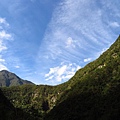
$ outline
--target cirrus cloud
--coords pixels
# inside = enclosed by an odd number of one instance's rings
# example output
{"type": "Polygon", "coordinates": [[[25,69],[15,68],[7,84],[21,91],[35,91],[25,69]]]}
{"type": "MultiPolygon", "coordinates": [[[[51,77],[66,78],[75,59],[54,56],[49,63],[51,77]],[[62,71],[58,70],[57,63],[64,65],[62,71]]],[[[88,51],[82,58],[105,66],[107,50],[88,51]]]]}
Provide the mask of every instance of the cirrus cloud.
{"type": "Polygon", "coordinates": [[[64,64],[66,63],[61,63],[60,65],[49,69],[49,71],[46,75],[45,73],[45,80],[53,84],[59,84],[66,81],[67,80],[69,80],[72,76],[73,78],[73,76],[77,70],[81,68],[81,67],[75,64],[76,63],[71,64],[73,63],[64,64]]]}
{"type": "Polygon", "coordinates": [[[5,18],[1,18],[0,16],[0,24],[4,24],[5,26],[9,26],[9,24],[6,20],[5,18]]]}
{"type": "Polygon", "coordinates": [[[120,24],[117,22],[111,22],[110,25],[112,27],[117,28],[115,27],[120,27],[120,24]]]}
{"type": "Polygon", "coordinates": [[[62,66],[57,66],[56,63],[59,64],[63,62],[69,61],[69,63],[74,63],[83,67],[88,62],[97,58],[102,53],[104,49],[109,47],[117,37],[118,35],[117,31],[119,32],[118,28],[119,30],[120,21],[119,23],[120,16],[118,16],[120,11],[118,5],[119,1],[117,0],[114,2],[111,0],[105,0],[107,1],[102,0],[98,2],[99,1],[83,0],[65,0],[60,2],[60,3],[55,9],[53,13],[52,18],[50,22],[47,27],[43,40],[40,47],[39,56],[40,65],[42,65],[48,70],[49,68],[49,72],[45,75],[45,79],[48,81],[53,81],[51,82],[55,83],[55,81],[63,81],[68,77],[67,73],[65,79],[65,75],[64,74],[69,64],[68,64],[66,68],[66,65],[62,66]],[[113,28],[118,29],[113,31],[113,28]],[[111,22],[111,21],[115,21],[116,22],[111,22]],[[48,66],[45,65],[47,64],[48,66]],[[57,67],[52,67],[55,66],[57,67]]]}
{"type": "Polygon", "coordinates": [[[6,49],[7,50],[6,40],[11,40],[12,39],[12,35],[8,33],[7,33],[6,29],[2,29],[5,27],[3,26],[9,26],[9,22],[8,24],[6,20],[4,19],[6,18],[0,18],[0,29],[1,27],[0,34],[0,70],[8,70],[8,69],[6,65],[6,61],[4,57],[3,59],[3,53],[6,49]]]}
{"type": "Polygon", "coordinates": [[[92,58],[87,58],[83,60],[85,61],[83,62],[90,62],[92,58]]]}

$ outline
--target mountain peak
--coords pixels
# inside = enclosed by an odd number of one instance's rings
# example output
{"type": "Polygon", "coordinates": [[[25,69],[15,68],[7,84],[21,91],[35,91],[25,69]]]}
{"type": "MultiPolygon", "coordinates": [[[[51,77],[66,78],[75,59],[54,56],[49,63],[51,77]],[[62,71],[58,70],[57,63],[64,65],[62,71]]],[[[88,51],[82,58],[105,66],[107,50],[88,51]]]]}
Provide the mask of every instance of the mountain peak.
{"type": "Polygon", "coordinates": [[[6,70],[1,70],[0,72],[4,73],[8,73],[8,71],[6,70]]]}
{"type": "Polygon", "coordinates": [[[0,86],[3,87],[16,86],[22,85],[25,84],[31,84],[32,86],[33,83],[29,81],[25,80],[22,79],[15,74],[10,72],[6,70],[2,70],[1,72],[0,70],[0,86]]]}

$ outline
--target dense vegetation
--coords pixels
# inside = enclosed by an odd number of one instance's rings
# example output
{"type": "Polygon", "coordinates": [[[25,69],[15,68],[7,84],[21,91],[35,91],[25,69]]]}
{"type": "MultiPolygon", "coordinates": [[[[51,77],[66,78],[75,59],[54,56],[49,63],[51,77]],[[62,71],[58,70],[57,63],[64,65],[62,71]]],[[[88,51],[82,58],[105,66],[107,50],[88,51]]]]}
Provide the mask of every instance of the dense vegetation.
{"type": "Polygon", "coordinates": [[[1,88],[4,93],[4,94],[10,101],[14,106],[16,108],[22,109],[24,112],[28,113],[32,116],[37,120],[40,120],[38,119],[43,118],[44,115],[55,106],[57,99],[59,99],[59,98],[62,93],[63,87],[61,86],[55,86],[55,87],[44,85],[37,86],[35,85],[23,85],[21,86],[7,87],[7,88],[5,87],[1,88]]]}
{"type": "Polygon", "coordinates": [[[7,100],[7,99],[3,94],[1,90],[0,91],[0,118],[2,118],[2,120],[4,120],[12,117],[14,113],[14,109],[13,105],[8,101],[10,100],[7,100]]]}
{"type": "Polygon", "coordinates": [[[119,114],[120,112],[120,37],[118,37],[117,41],[105,52],[96,60],[90,63],[83,68],[76,72],[75,76],[73,77],[67,82],[57,86],[52,86],[42,85],[38,86],[34,85],[26,85],[6,88],[6,87],[2,88],[2,90],[4,94],[10,101],[13,105],[17,111],[17,113],[22,113],[20,114],[26,113],[23,115],[21,115],[21,120],[24,120],[25,116],[29,115],[32,119],[33,120],[38,120],[42,119],[49,120],[111,120],[116,119],[114,120],[119,120],[120,116],[119,114]]]}
{"type": "Polygon", "coordinates": [[[30,114],[25,112],[21,109],[16,109],[4,95],[0,89],[0,120],[34,120],[34,117],[30,115],[30,114]]]}

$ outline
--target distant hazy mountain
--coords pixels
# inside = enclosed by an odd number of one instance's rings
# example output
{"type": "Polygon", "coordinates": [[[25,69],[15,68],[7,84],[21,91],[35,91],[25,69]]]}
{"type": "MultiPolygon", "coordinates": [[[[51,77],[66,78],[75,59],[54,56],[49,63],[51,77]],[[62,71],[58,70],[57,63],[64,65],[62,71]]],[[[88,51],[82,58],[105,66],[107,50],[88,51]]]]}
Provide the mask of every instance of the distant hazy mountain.
{"type": "Polygon", "coordinates": [[[26,84],[31,84],[32,86],[33,83],[29,81],[25,80],[24,80],[20,78],[16,75],[15,74],[5,70],[1,70],[3,71],[0,71],[0,85],[1,87],[5,87],[16,86],[26,84]]]}

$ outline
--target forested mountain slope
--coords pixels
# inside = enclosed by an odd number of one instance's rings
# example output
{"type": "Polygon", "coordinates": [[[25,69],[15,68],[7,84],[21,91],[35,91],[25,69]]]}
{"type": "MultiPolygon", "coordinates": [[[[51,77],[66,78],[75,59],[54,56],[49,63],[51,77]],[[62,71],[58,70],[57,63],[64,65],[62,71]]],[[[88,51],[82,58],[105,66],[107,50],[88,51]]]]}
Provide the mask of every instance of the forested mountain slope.
{"type": "Polygon", "coordinates": [[[67,85],[71,87],[63,93],[61,97],[58,101],[58,103],[48,114],[45,118],[45,120],[96,120],[119,120],[120,118],[120,37],[118,37],[117,41],[105,52],[96,60],[86,66],[78,71],[73,78],[69,81],[68,80],[69,85],[67,85]]]}
{"type": "Polygon", "coordinates": [[[10,101],[14,106],[14,107],[18,109],[18,108],[32,116],[35,120],[45,119],[46,120],[111,120],[116,119],[114,120],[119,120],[120,116],[119,114],[120,112],[120,37],[118,37],[118,38],[114,44],[96,60],[90,63],[83,68],[77,71],[76,73],[69,81],[57,86],[39,85],[40,86],[32,85],[26,85],[11,87],[7,87],[2,88],[2,90],[4,94],[10,101]]]}

